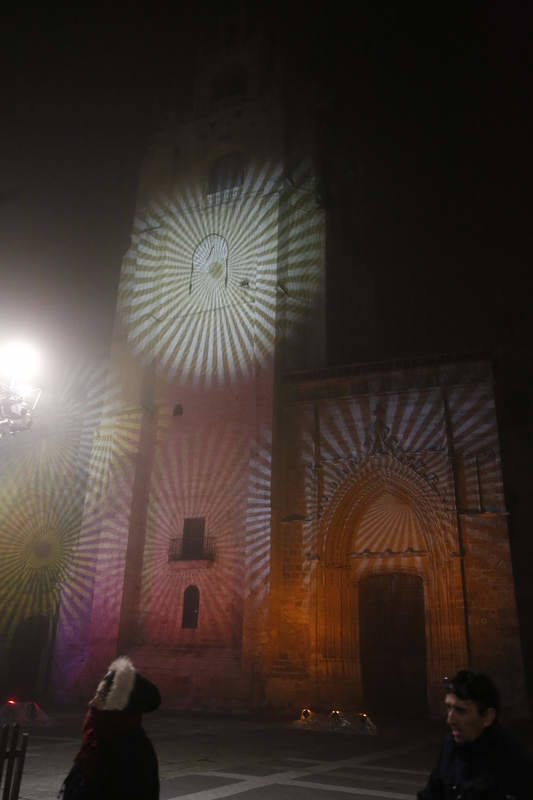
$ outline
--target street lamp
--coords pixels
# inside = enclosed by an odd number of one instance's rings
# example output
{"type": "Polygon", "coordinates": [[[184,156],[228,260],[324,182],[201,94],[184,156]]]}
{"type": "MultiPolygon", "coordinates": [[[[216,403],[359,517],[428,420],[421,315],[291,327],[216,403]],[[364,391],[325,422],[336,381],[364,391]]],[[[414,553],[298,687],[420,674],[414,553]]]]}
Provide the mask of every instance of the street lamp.
{"type": "Polygon", "coordinates": [[[7,434],[13,434],[30,428],[32,423],[32,415],[40,398],[41,389],[36,386],[33,381],[38,365],[38,357],[36,352],[31,348],[21,343],[11,343],[0,348],[0,438],[7,434]]]}

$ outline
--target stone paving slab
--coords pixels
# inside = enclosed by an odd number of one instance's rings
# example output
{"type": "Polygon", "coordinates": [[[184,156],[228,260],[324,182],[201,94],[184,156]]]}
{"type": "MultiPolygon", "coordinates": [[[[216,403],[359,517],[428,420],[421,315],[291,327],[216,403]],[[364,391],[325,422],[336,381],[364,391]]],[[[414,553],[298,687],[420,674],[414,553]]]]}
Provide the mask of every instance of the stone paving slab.
{"type": "Polygon", "coordinates": [[[316,776],[307,776],[300,779],[300,781],[342,787],[352,787],[356,786],[362,788],[395,790],[401,792],[410,792],[414,795],[425,784],[425,777],[417,778],[397,774],[392,771],[385,774],[380,772],[368,773],[354,770],[351,775],[341,770],[336,771],[316,776]]]}
{"type": "MultiPolygon", "coordinates": [[[[267,787],[252,788],[238,795],[241,800],[344,800],[355,797],[359,800],[402,800],[413,800],[412,796],[398,793],[389,793],[385,794],[353,790],[335,790],[330,787],[312,787],[317,789],[310,794],[310,787],[306,785],[300,786],[293,784],[272,784],[267,787]]],[[[197,798],[186,797],[181,800],[218,800],[218,796],[205,796],[197,798]]]]}
{"type": "Polygon", "coordinates": [[[285,769],[287,769],[287,765],[281,763],[268,765],[260,765],[242,764],[231,766],[231,768],[218,770],[219,775],[225,772],[230,772],[233,774],[239,774],[245,776],[266,776],[276,774],[285,769]]]}
{"type": "Polygon", "coordinates": [[[418,747],[412,751],[402,756],[398,756],[392,755],[384,759],[383,764],[380,759],[373,763],[378,767],[385,766],[389,768],[414,770],[418,772],[425,772],[432,767],[436,760],[440,749],[440,739],[435,739],[429,742],[420,742],[418,747]]]}
{"type": "MultiPolygon", "coordinates": [[[[398,746],[392,749],[374,738],[372,745],[365,744],[355,748],[340,746],[328,737],[304,737],[290,742],[295,750],[286,753],[287,742],[280,739],[275,728],[258,731],[253,735],[243,725],[238,736],[235,727],[229,743],[224,729],[215,740],[207,736],[200,748],[197,736],[179,736],[177,742],[165,735],[152,737],[160,763],[161,800],[214,800],[225,797],[268,797],[274,800],[283,797],[301,798],[307,785],[307,795],[323,800],[333,796],[340,800],[339,793],[385,799],[389,794],[382,794],[393,785],[393,777],[388,773],[383,781],[379,768],[370,779],[364,769],[371,762],[393,756],[398,752],[398,746]],[[218,758],[211,758],[214,749],[218,758]],[[323,759],[315,757],[320,753],[323,759]]],[[[79,739],[58,737],[51,734],[47,737],[39,735],[34,737],[23,777],[21,800],[42,800],[55,798],[79,745],[79,739]]],[[[402,742],[400,752],[410,752],[413,744],[407,746],[402,742]]],[[[421,780],[416,783],[416,790],[425,782],[421,780]]]]}
{"type": "MultiPolygon", "coordinates": [[[[345,800],[349,797],[364,800],[412,800],[425,782],[438,751],[443,726],[432,723],[406,724],[402,721],[380,726],[379,736],[344,736],[291,729],[289,725],[278,721],[242,720],[166,714],[146,715],[144,724],[158,754],[161,783],[161,800],[221,800],[227,798],[254,800],[345,800]]],[[[57,715],[52,726],[30,730],[29,748],[22,783],[21,800],[51,800],[55,797],[79,747],[84,710],[68,715],[57,715]]]]}
{"type": "Polygon", "coordinates": [[[179,797],[188,794],[200,792],[239,782],[238,779],[218,777],[207,774],[190,774],[161,781],[161,789],[160,796],[161,800],[170,800],[170,798],[179,797]]]}

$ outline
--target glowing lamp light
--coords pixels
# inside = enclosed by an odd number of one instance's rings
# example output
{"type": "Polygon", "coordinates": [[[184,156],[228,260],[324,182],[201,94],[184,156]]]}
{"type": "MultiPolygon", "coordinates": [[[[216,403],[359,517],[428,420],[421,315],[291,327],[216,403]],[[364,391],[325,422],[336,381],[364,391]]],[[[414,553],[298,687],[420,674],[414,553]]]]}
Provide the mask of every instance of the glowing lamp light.
{"type": "Polygon", "coordinates": [[[39,357],[34,349],[22,343],[13,342],[0,348],[0,439],[5,434],[13,434],[28,429],[32,422],[32,412],[36,407],[41,395],[41,390],[32,384],[39,365],[39,357]]]}
{"type": "Polygon", "coordinates": [[[16,701],[13,699],[8,699],[8,701],[7,701],[9,705],[16,705],[16,701]]]}
{"type": "Polygon", "coordinates": [[[311,718],[312,714],[311,709],[307,707],[306,707],[302,709],[301,714],[301,719],[303,720],[307,720],[311,718]]]}
{"type": "Polygon", "coordinates": [[[26,383],[17,383],[12,386],[13,392],[21,397],[25,401],[31,396],[34,391],[34,389],[30,384],[26,383]]]}
{"type": "Polygon", "coordinates": [[[373,722],[368,714],[362,711],[359,715],[359,721],[362,727],[366,733],[373,735],[377,735],[377,727],[373,722]]]}
{"type": "Polygon", "coordinates": [[[20,342],[14,342],[4,345],[0,350],[0,376],[9,381],[11,385],[20,384],[27,384],[35,375],[39,366],[39,358],[37,353],[32,347],[20,342]]]}
{"type": "Polygon", "coordinates": [[[330,712],[329,716],[330,724],[333,728],[342,727],[346,727],[346,721],[341,710],[338,708],[334,707],[330,712]]]}

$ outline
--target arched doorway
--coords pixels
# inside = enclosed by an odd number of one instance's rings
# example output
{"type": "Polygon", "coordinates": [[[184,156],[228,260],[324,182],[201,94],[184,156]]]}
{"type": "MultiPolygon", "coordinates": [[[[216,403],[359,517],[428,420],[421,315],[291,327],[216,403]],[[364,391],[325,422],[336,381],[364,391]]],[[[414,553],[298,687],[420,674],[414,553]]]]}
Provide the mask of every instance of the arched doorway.
{"type": "Polygon", "coordinates": [[[413,716],[423,716],[427,714],[427,695],[425,618],[423,584],[422,578],[415,574],[399,572],[366,574],[359,583],[359,627],[361,674],[364,703],[369,712],[383,715],[398,714],[413,716]]]}
{"type": "Polygon", "coordinates": [[[464,617],[461,601],[461,568],[452,516],[434,486],[404,462],[391,455],[375,455],[368,459],[338,488],[321,520],[321,580],[317,582],[317,649],[322,659],[317,662],[316,673],[321,690],[380,714],[402,713],[416,716],[440,711],[442,699],[442,677],[466,660],[464,617]]]}

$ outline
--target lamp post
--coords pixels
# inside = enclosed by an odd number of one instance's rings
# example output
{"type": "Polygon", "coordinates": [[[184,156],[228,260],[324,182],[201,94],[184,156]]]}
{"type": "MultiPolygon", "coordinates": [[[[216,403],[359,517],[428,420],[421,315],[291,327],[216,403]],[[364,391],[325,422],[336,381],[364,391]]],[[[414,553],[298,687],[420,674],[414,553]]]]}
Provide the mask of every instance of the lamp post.
{"type": "Polygon", "coordinates": [[[0,438],[8,434],[13,435],[21,431],[27,430],[31,427],[33,414],[41,395],[41,389],[34,385],[33,378],[37,367],[38,357],[34,350],[25,345],[18,343],[11,343],[0,348],[0,438]]]}

